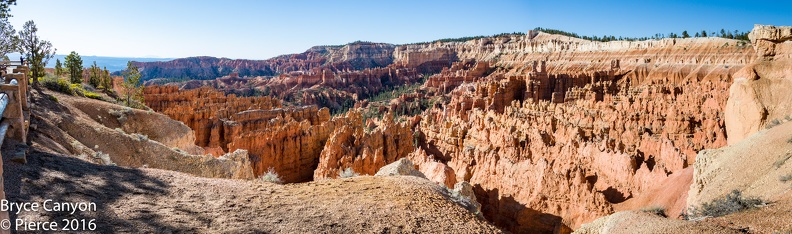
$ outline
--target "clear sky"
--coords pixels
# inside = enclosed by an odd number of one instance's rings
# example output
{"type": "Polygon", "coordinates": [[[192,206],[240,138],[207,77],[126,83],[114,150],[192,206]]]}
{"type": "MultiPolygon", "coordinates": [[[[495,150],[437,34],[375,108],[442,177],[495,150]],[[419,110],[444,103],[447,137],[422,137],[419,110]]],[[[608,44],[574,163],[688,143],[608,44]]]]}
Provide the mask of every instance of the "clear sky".
{"type": "Polygon", "coordinates": [[[75,50],[82,55],[129,57],[168,57],[209,56],[235,58],[264,59],[283,54],[302,52],[314,45],[337,45],[359,40],[400,44],[466,36],[489,35],[505,32],[524,32],[537,26],[564,30],[584,35],[608,35],[638,37],[674,32],[680,34],[682,30],[695,31],[718,31],[722,29],[748,31],[756,24],[792,25],[792,1],[733,1],[729,0],[691,1],[666,0],[626,1],[557,1],[549,0],[507,1],[434,1],[430,0],[382,1],[375,0],[359,1],[276,1],[254,0],[245,1],[159,0],[19,0],[16,6],[12,6],[10,22],[18,31],[26,20],[35,20],[42,38],[51,41],[61,55],[75,50]]]}

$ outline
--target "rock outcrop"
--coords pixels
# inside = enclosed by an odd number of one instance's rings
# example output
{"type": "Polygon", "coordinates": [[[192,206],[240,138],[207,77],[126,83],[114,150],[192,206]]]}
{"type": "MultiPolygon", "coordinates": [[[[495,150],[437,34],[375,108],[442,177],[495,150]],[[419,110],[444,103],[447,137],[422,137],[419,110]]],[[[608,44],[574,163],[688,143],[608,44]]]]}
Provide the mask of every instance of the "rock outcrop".
{"type": "Polygon", "coordinates": [[[777,122],[786,118],[792,118],[792,95],[786,95],[792,92],[792,68],[788,65],[792,63],[792,27],[788,26],[781,27],[761,25],[756,25],[749,36],[756,52],[757,59],[752,63],[735,74],[735,80],[730,89],[729,99],[725,112],[725,117],[729,139],[729,144],[734,144],[756,132],[770,124],[777,124],[777,122]]]}
{"type": "Polygon", "coordinates": [[[451,191],[452,196],[460,200],[460,202],[464,204],[468,210],[477,215],[481,216],[481,204],[477,202],[475,194],[472,185],[465,181],[461,181],[463,182],[456,183],[451,191]]]}
{"type": "Polygon", "coordinates": [[[403,158],[398,160],[379,169],[375,176],[412,176],[422,178],[427,178],[421,172],[417,170],[412,162],[405,158],[403,158]]]}
{"type": "Polygon", "coordinates": [[[412,131],[406,123],[395,123],[392,118],[385,118],[374,130],[367,131],[363,125],[359,112],[349,112],[346,117],[351,124],[338,126],[325,144],[321,153],[318,166],[314,173],[313,179],[335,178],[340,171],[350,168],[361,175],[373,175],[386,165],[406,157],[412,151],[412,131]]]}

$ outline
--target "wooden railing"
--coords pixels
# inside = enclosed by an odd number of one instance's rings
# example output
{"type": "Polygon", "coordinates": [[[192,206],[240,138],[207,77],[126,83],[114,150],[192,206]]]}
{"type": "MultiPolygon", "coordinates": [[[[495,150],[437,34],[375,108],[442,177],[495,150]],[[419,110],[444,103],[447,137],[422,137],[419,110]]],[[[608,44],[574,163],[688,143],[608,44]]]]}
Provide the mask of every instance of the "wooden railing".
{"type": "MultiPolygon", "coordinates": [[[[13,155],[1,155],[5,158],[10,157],[13,162],[26,163],[27,150],[26,141],[30,120],[29,106],[28,67],[24,64],[5,61],[7,62],[0,62],[0,74],[2,74],[2,79],[0,79],[0,113],[2,113],[0,120],[0,147],[4,144],[13,144],[14,150],[8,150],[4,152],[13,152],[13,155]]],[[[4,188],[4,182],[0,179],[0,199],[6,199],[4,188]]],[[[0,219],[9,219],[9,215],[7,211],[0,211],[0,219]]],[[[0,160],[0,175],[2,175],[4,161],[0,160]]],[[[9,230],[0,230],[0,234],[5,233],[9,233],[9,230]]]]}

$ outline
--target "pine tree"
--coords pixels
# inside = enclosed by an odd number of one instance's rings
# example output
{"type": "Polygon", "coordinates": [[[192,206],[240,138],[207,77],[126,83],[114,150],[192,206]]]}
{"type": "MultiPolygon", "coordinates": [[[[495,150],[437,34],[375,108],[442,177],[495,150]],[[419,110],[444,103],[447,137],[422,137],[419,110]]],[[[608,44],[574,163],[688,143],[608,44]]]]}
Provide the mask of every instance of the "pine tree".
{"type": "Polygon", "coordinates": [[[19,41],[16,35],[16,32],[13,27],[8,21],[8,17],[10,17],[9,11],[9,7],[16,4],[16,0],[0,0],[0,58],[7,58],[6,55],[7,54],[18,50],[19,43],[17,42],[19,41]]]}
{"type": "Polygon", "coordinates": [[[18,50],[18,39],[16,35],[15,36],[16,32],[13,27],[6,18],[0,18],[0,58],[5,58],[7,54],[18,50]]]}
{"type": "Polygon", "coordinates": [[[110,72],[108,71],[106,67],[105,66],[101,76],[102,77],[101,82],[102,80],[102,86],[106,91],[108,90],[112,90],[113,88],[113,83],[111,75],[110,77],[110,72]]]}
{"type": "Polygon", "coordinates": [[[127,69],[123,73],[124,81],[123,86],[125,93],[126,101],[126,105],[132,107],[132,100],[138,101],[142,104],[144,100],[142,93],[143,88],[142,84],[141,75],[139,71],[137,66],[132,63],[130,60],[127,65],[127,69]]]}
{"type": "Polygon", "coordinates": [[[93,86],[98,88],[99,87],[101,82],[100,79],[100,72],[101,72],[98,66],[97,65],[96,61],[94,61],[92,66],[90,67],[89,72],[89,84],[93,86]]]}
{"type": "Polygon", "coordinates": [[[74,51],[73,50],[70,54],[65,57],[65,65],[68,72],[68,75],[71,83],[77,84],[82,83],[82,73],[83,69],[82,64],[82,60],[79,54],[74,51]]]}
{"type": "Polygon", "coordinates": [[[60,60],[58,59],[56,59],[56,62],[54,70],[55,74],[56,77],[60,78],[63,74],[63,66],[60,60]]]}
{"type": "Polygon", "coordinates": [[[38,78],[44,74],[44,68],[47,63],[55,54],[56,50],[49,41],[43,40],[40,39],[37,34],[38,29],[32,20],[26,22],[23,27],[23,30],[19,32],[20,52],[27,55],[30,66],[30,69],[33,80],[33,85],[38,87],[38,78]]]}
{"type": "Polygon", "coordinates": [[[682,38],[689,38],[690,36],[686,30],[682,32],[682,38]]]}
{"type": "Polygon", "coordinates": [[[702,30],[701,35],[703,37],[707,37],[707,33],[706,30],[702,30]]]}
{"type": "Polygon", "coordinates": [[[6,19],[11,16],[8,12],[11,5],[16,5],[16,0],[0,0],[0,18],[4,18],[6,19]]]}

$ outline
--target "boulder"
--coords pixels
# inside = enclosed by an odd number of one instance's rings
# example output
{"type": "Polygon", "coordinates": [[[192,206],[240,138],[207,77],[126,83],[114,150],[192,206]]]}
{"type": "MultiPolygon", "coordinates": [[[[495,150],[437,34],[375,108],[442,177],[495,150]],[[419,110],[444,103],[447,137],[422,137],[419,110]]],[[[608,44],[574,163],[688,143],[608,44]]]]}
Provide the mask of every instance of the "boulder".
{"type": "Polygon", "coordinates": [[[481,204],[477,201],[475,193],[474,193],[472,185],[466,181],[462,181],[455,184],[452,192],[452,196],[457,199],[461,201],[465,207],[473,213],[482,217],[481,208],[481,204]]]}
{"type": "Polygon", "coordinates": [[[413,176],[423,178],[427,178],[424,174],[417,170],[411,161],[405,158],[403,158],[398,160],[379,169],[375,176],[413,176]]]}

